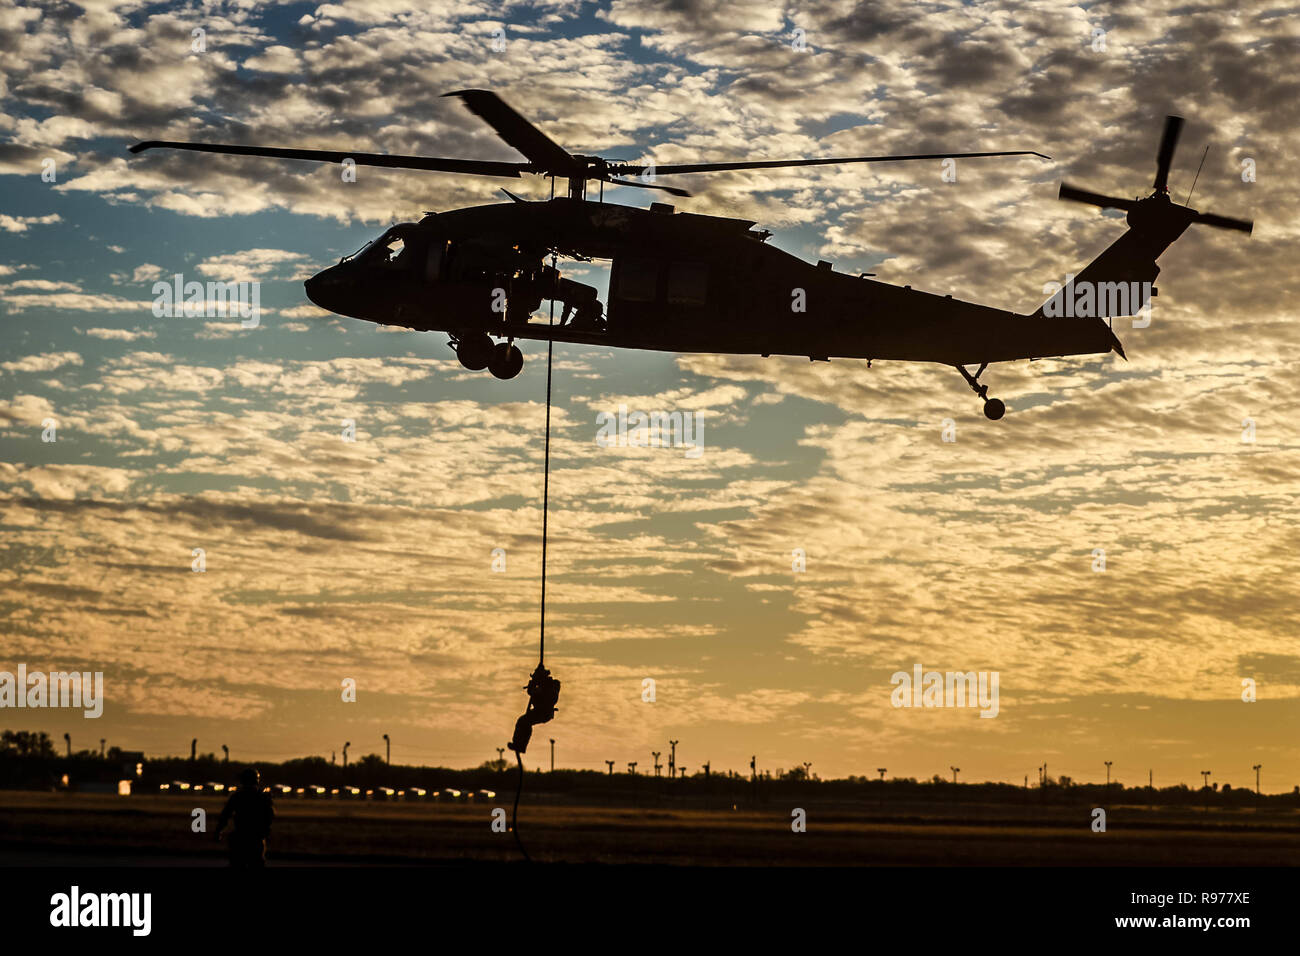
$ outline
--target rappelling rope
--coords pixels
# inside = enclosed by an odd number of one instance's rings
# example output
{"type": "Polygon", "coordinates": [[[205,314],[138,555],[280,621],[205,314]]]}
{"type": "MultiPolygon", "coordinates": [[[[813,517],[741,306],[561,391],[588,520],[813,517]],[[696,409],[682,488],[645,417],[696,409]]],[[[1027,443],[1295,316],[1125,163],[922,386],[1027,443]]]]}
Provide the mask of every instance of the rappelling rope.
{"type": "MultiPolygon", "coordinates": [[[[546,381],[546,405],[544,457],[544,487],[543,510],[541,585],[539,644],[539,667],[544,664],[545,641],[545,609],[549,490],[549,452],[553,357],[553,338],[548,336],[547,372],[546,381]]],[[[512,829],[518,846],[526,861],[531,862],[531,858],[524,847],[519,835],[517,820],[517,813],[524,780],[524,771],[521,754],[516,751],[519,773],[516,793],[512,811],[512,829]]],[[[548,323],[548,330],[553,327],[555,301],[553,296],[550,301],[550,317],[548,323]]],[[[551,266],[554,270],[557,259],[553,253],[551,266]]]]}

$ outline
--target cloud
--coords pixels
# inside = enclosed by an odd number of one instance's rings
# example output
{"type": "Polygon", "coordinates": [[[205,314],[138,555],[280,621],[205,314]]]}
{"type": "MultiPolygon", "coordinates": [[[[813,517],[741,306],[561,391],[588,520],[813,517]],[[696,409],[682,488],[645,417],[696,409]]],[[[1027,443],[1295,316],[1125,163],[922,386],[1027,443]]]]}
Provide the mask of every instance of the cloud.
{"type": "Polygon", "coordinates": [[[39,355],[31,355],[19,360],[0,363],[0,369],[10,372],[42,372],[51,371],[69,365],[80,366],[84,364],[82,357],[78,354],[73,352],[64,352],[39,355]]]}
{"type": "Polygon", "coordinates": [[[0,214],[0,230],[13,233],[19,233],[26,232],[30,226],[52,224],[62,221],[59,214],[55,213],[42,216],[22,216],[16,217],[5,214],[0,214]]]}

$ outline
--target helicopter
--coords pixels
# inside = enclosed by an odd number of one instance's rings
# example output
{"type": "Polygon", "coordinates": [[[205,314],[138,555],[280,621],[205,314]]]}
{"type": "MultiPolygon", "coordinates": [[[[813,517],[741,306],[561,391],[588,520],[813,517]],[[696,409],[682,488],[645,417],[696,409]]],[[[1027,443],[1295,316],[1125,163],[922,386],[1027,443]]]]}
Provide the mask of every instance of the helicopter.
{"type": "Polygon", "coordinates": [[[1006,156],[1047,156],[1032,150],[969,152],[653,165],[569,153],[490,90],[450,92],[528,161],[508,162],[170,141],[143,141],[128,148],[132,154],[158,148],[514,178],[526,173],[551,177],[552,196],[546,200],[526,200],[503,189],[510,201],[427,214],[417,222],[402,222],[305,282],[306,297],[328,312],[385,325],[444,333],[462,366],[507,380],[521,373],[524,358],[515,340],[538,340],[668,352],[806,356],[811,360],[867,359],[941,363],[955,368],[981,400],[988,419],[1001,420],[1007,408],[979,380],[992,362],[1124,352],[1109,319],[1138,314],[1155,294],[1156,259],[1194,222],[1250,233],[1253,224],[1176,205],[1169,197],[1168,174],[1184,119],[1168,116],[1159,147],[1153,193],[1130,201],[1061,184],[1058,198],[1127,211],[1128,230],[1034,313],[1020,314],[836,271],[828,261],[810,263],[767,243],[772,234],[752,221],[682,212],[660,201],[645,209],[603,202],[604,184],[651,189],[686,198],[689,191],[657,182],[659,176],[738,170],[1006,156]],[[610,262],[608,303],[601,303],[597,289],[560,273],[558,259],[610,262]],[[1080,288],[1099,290],[1081,315],[1063,297],[1080,288]],[[567,180],[567,195],[554,196],[556,178],[567,180]],[[545,299],[552,303],[549,318],[536,315],[545,299]],[[586,199],[592,182],[599,185],[598,201],[586,199]]]}

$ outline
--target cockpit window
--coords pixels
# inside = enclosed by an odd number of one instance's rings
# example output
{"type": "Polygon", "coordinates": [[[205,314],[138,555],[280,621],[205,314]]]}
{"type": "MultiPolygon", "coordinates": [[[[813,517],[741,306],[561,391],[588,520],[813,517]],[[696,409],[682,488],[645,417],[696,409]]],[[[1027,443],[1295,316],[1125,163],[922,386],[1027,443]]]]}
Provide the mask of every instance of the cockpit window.
{"type": "Polygon", "coordinates": [[[396,264],[405,251],[406,247],[403,239],[399,237],[395,237],[386,244],[386,261],[391,264],[396,264]]]}
{"type": "Polygon", "coordinates": [[[391,228],[378,239],[373,241],[357,253],[356,257],[363,258],[371,263],[399,267],[405,266],[409,258],[407,254],[410,247],[407,241],[415,228],[414,224],[404,223],[391,228]]]}

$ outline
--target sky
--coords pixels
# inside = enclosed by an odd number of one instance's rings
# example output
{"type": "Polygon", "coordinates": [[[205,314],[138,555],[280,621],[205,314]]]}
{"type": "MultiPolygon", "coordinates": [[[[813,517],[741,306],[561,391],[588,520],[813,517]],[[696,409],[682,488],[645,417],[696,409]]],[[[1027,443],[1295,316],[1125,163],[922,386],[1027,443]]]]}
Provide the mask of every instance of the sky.
{"type": "MultiPolygon", "coordinates": [[[[446,91],[491,88],[571,152],[654,163],[1027,148],[1052,156],[958,161],[955,182],[935,162],[675,176],[677,210],[755,220],[786,251],[889,282],[1027,313],[1124,231],[1123,215],[1056,200],[1061,181],[1123,197],[1149,193],[1165,114],[1188,119],[1170,178],[1172,197],[1204,211],[1255,220],[1253,236],[1194,226],[1165,254],[1149,327],[1115,326],[1128,353],[994,365],[984,379],[1009,412],[991,423],[955,370],[940,365],[632,352],[562,344],[554,352],[546,663],[563,683],[558,717],[538,729],[527,762],[584,768],[666,761],[671,738],[686,770],[784,770],[807,762],[822,777],[856,774],[1035,782],[1039,772],[1135,784],[1219,781],[1277,792],[1300,784],[1297,499],[1300,486],[1297,289],[1300,8],[1283,4],[851,2],[612,2],[28,3],[0,3],[0,670],[102,671],[106,701],[97,721],[68,710],[0,712],[0,725],[160,755],[229,750],[239,760],[382,753],[387,732],[394,762],[466,767],[496,758],[521,710],[537,653],[546,348],[524,342],[525,371],[510,382],[461,368],[443,336],[331,316],[306,301],[301,280],[421,212],[504,201],[500,180],[364,168],[348,183],[335,165],[125,150],[139,139],[197,140],[515,161],[522,159],[446,91]],[[260,281],[262,319],[154,317],[152,283],[179,273],[189,280],[260,281]],[[923,670],[999,673],[999,710],[893,707],[891,674],[923,670]],[[618,409],[701,413],[705,450],[600,446],[598,417],[618,409]]],[[[642,206],[659,195],[611,187],[605,201],[642,206]]],[[[603,264],[561,263],[567,274],[602,285],[603,264]]],[[[504,183],[528,199],[550,194],[543,178],[504,183]]]]}

